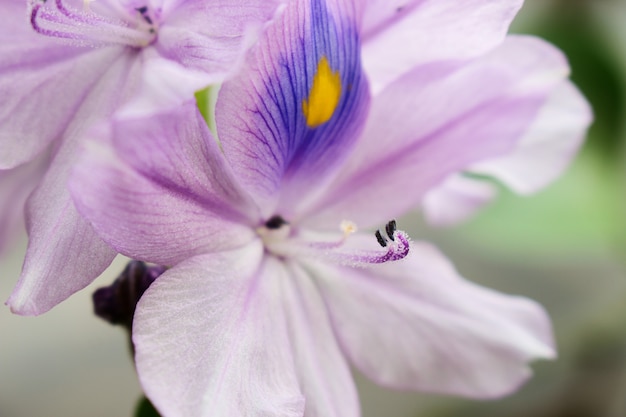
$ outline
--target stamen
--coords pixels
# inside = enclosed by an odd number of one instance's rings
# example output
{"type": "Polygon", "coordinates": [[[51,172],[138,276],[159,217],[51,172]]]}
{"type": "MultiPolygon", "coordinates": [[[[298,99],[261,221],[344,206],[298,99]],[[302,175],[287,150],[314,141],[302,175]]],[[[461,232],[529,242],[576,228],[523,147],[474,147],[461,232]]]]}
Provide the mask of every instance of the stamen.
{"type": "Polygon", "coordinates": [[[87,6],[83,12],[66,6],[62,0],[54,0],[54,7],[45,7],[46,1],[37,1],[33,2],[30,14],[30,24],[37,33],[47,36],[71,40],[82,46],[125,45],[135,47],[141,47],[149,45],[155,39],[156,33],[152,18],[148,15],[149,9],[145,6],[145,12],[141,13],[142,21],[122,11],[123,19],[119,20],[109,19],[91,12],[87,6]],[[131,20],[133,28],[126,20],[131,20]]]}
{"type": "MultiPolygon", "coordinates": [[[[320,258],[343,265],[355,267],[362,267],[370,265],[400,260],[408,255],[410,248],[410,237],[404,232],[396,229],[396,222],[392,220],[386,225],[385,229],[391,241],[385,238],[379,230],[374,233],[379,245],[386,250],[382,252],[378,250],[356,250],[345,248],[346,243],[349,239],[350,232],[356,229],[356,225],[343,221],[341,227],[344,234],[341,238],[335,241],[312,241],[302,235],[294,238],[272,242],[269,251],[278,255],[287,257],[320,258]]],[[[266,244],[271,242],[266,240],[266,244]]]]}

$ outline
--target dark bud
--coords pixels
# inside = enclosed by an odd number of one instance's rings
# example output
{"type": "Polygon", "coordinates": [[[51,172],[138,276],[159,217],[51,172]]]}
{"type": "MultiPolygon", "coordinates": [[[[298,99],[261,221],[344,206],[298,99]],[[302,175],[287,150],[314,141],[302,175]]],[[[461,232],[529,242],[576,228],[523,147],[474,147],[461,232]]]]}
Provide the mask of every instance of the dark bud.
{"type": "Polygon", "coordinates": [[[385,238],[382,235],[379,229],[375,233],[375,235],[379,244],[382,246],[380,247],[385,247],[387,246],[387,242],[385,238]]]}
{"type": "Polygon", "coordinates": [[[288,224],[287,223],[281,216],[275,215],[270,218],[270,219],[266,221],[265,226],[268,229],[278,229],[284,225],[288,224]]]}
{"type": "Polygon", "coordinates": [[[390,220],[392,221],[388,222],[385,228],[387,236],[393,241],[394,239],[393,235],[397,228],[396,221],[394,220],[390,220]]]}
{"type": "Polygon", "coordinates": [[[146,263],[138,261],[131,261],[120,275],[110,286],[101,288],[95,291],[93,295],[94,311],[97,316],[114,325],[118,324],[125,326],[130,330],[132,327],[132,322],[137,303],[143,294],[156,278],[164,272],[165,268],[161,266],[148,266],[146,263]]]}

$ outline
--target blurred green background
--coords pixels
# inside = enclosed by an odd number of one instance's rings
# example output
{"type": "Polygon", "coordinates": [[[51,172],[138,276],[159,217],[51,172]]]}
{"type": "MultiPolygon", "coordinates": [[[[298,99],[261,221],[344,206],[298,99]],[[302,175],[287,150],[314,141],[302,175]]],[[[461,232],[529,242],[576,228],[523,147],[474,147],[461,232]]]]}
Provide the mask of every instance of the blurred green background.
{"type": "MultiPolygon", "coordinates": [[[[558,45],[570,58],[573,79],[592,103],[596,118],[582,152],[567,173],[550,187],[531,197],[519,197],[502,189],[498,199],[464,226],[437,230],[423,225],[410,233],[417,239],[430,239],[441,247],[466,278],[505,292],[526,295],[544,304],[553,319],[560,355],[558,361],[536,363],[536,376],[515,395],[496,401],[482,402],[388,391],[377,387],[357,375],[364,417],[490,417],[494,416],[577,417],[626,417],[626,196],[626,0],[527,0],[511,32],[536,34],[558,45]]],[[[126,262],[120,258],[106,276],[41,318],[14,317],[6,308],[0,310],[0,417],[67,416],[129,416],[141,394],[128,353],[124,331],[91,316],[91,293],[99,286],[108,285],[126,262]]],[[[25,241],[0,264],[4,277],[0,282],[0,298],[7,299],[18,275],[25,241]]]]}

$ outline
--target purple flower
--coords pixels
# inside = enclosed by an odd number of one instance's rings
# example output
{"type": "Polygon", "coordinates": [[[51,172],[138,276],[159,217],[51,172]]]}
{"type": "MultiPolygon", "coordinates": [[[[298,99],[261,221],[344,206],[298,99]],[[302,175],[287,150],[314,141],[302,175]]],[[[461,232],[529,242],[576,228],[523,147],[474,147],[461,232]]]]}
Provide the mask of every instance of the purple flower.
{"type": "Polygon", "coordinates": [[[0,190],[16,188],[16,177],[24,177],[18,173],[29,169],[28,186],[2,213],[0,224],[11,222],[22,208],[25,195],[37,185],[26,206],[29,246],[20,280],[8,303],[13,311],[22,314],[38,314],[46,311],[89,283],[109,265],[115,253],[76,212],[67,189],[68,176],[88,129],[124,106],[122,113],[128,115],[144,114],[169,105],[177,105],[193,97],[194,91],[211,83],[220,81],[235,71],[254,37],[273,15],[279,2],[272,0],[238,0],[226,2],[217,0],[104,0],[88,1],[66,0],[30,1],[26,20],[26,3],[21,0],[0,0],[0,96],[4,98],[0,110],[0,170],[0,190]],[[51,154],[48,169],[15,168],[24,164],[39,166],[34,160],[47,153],[51,154]],[[41,282],[54,283],[52,290],[43,286],[41,282]]]}
{"type": "Polygon", "coordinates": [[[133,327],[138,374],[147,395],[164,416],[274,415],[279,416],[358,416],[359,405],[348,362],[384,386],[484,398],[508,394],[530,376],[529,360],[555,357],[550,322],[541,306],[524,298],[500,294],[465,281],[436,249],[426,243],[412,241],[389,220],[419,206],[431,188],[471,164],[513,152],[555,91],[562,86],[569,70],[563,56],[551,46],[534,38],[514,37],[477,59],[420,61],[385,84],[371,98],[360,60],[361,2],[312,0],[291,2],[279,21],[267,31],[247,62],[245,70],[221,87],[215,113],[218,138],[213,136],[193,103],[163,114],[119,120],[100,130],[73,174],[71,188],[78,208],[102,237],[118,251],[133,258],[172,266],[151,285],[138,304],[133,327]],[[355,223],[364,228],[382,228],[376,233],[358,233],[355,223]]]}

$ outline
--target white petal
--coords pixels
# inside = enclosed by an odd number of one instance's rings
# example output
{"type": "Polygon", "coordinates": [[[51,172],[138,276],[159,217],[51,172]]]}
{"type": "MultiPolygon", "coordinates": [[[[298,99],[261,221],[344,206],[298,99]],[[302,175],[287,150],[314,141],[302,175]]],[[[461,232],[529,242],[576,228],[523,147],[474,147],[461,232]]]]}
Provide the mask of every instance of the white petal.
{"type": "Polygon", "coordinates": [[[278,285],[282,267],[273,260],[262,260],[263,247],[257,242],[236,251],[216,253],[192,258],[174,267],[159,277],[140,300],[135,317],[133,332],[138,373],[145,392],[164,417],[189,416],[199,417],[266,416],[290,417],[303,416],[304,402],[298,389],[290,343],[285,326],[285,316],[279,297],[278,285]]]}
{"type": "Polygon", "coordinates": [[[348,365],[337,343],[324,302],[310,275],[297,265],[291,265],[284,285],[283,296],[287,316],[290,339],[294,346],[294,357],[296,361],[298,377],[301,389],[306,399],[305,417],[360,417],[358,396],[348,365]]]}

